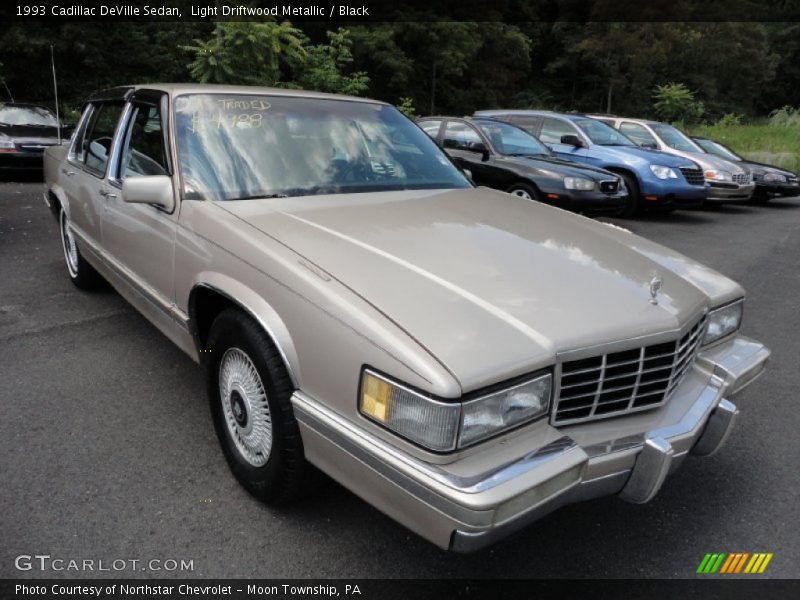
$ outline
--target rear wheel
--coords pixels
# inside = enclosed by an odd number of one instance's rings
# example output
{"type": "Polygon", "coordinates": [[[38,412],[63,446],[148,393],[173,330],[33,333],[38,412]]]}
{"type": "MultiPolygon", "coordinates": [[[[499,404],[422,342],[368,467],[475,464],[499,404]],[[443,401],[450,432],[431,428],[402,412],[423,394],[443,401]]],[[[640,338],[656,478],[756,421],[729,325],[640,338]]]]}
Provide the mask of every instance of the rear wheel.
{"type": "Polygon", "coordinates": [[[531,185],[523,182],[519,182],[510,186],[506,191],[510,194],[529,200],[542,201],[541,194],[531,185]]]}
{"type": "Polygon", "coordinates": [[[638,182],[632,175],[625,173],[616,173],[624,180],[628,193],[628,199],[625,208],[620,212],[620,216],[625,217],[630,217],[639,213],[641,209],[641,197],[638,182]]]}
{"type": "Polygon", "coordinates": [[[104,281],[102,277],[81,255],[79,250],[71,227],[69,218],[62,206],[59,212],[59,219],[62,247],[68,272],[70,279],[75,286],[81,289],[95,289],[103,285],[104,281]]]}
{"type": "Polygon", "coordinates": [[[208,391],[215,428],[226,459],[234,475],[249,492],[264,502],[275,504],[289,502],[298,496],[310,466],[305,460],[302,442],[290,399],[293,392],[293,385],[280,355],[271,340],[259,325],[237,308],[225,309],[215,320],[209,334],[207,359],[205,365],[208,391]]]}

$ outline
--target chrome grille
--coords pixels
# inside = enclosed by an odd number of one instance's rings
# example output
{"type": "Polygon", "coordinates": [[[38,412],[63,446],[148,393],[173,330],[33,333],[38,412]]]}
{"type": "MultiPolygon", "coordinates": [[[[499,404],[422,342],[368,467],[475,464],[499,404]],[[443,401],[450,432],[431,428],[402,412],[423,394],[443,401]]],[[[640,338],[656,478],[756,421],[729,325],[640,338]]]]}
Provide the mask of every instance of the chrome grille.
{"type": "Polygon", "coordinates": [[[619,188],[619,182],[616,180],[604,180],[600,182],[600,190],[604,193],[609,194],[613,194],[617,192],[619,188]]]}
{"type": "Polygon", "coordinates": [[[734,183],[741,185],[745,185],[751,182],[751,173],[743,173],[741,174],[733,174],[732,178],[734,183]]]}
{"type": "Polygon", "coordinates": [[[653,344],[576,360],[565,361],[561,365],[559,385],[552,420],[553,424],[561,425],[601,419],[640,411],[663,405],[685,376],[693,364],[705,329],[706,319],[705,314],[674,341],[653,344]]]}
{"type": "Polygon", "coordinates": [[[682,167],[681,166],[680,170],[687,182],[692,185],[703,185],[705,182],[705,178],[703,172],[700,168],[682,167]]]}

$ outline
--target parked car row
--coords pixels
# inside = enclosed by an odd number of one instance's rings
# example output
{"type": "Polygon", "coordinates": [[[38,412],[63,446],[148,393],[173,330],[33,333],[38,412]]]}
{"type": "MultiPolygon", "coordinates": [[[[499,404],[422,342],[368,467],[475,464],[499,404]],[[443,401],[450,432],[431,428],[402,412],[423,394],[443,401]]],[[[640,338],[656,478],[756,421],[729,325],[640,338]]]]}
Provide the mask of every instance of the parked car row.
{"type": "Polygon", "coordinates": [[[765,201],[774,196],[800,194],[797,175],[781,169],[747,161],[716,142],[691,138],[672,125],[649,120],[624,118],[601,115],[567,114],[529,110],[479,110],[470,118],[439,116],[421,118],[417,122],[476,183],[570,210],[591,214],[618,214],[629,216],[645,210],[666,211],[709,203],[765,201]]]}
{"type": "Polygon", "coordinates": [[[671,206],[707,199],[710,187],[696,163],[684,157],[640,148],[613,128],[589,117],[530,113],[422,120],[423,132],[388,103],[286,89],[164,84],[107,89],[89,98],[71,141],[46,150],[44,199],[57,220],[67,276],[82,290],[107,282],[203,368],[216,432],[231,471],[251,494],[269,503],[290,502],[300,494],[312,464],[387,514],[440,547],[466,553],[484,547],[566,504],[612,494],[634,503],[649,502],[688,455],[709,456],[724,444],[740,412],[730,400],[764,371],[770,352],[760,343],[740,334],[745,290],[724,275],[630,232],[530,200],[554,201],[578,211],[598,204],[618,208],[621,197],[641,195],[645,203],[671,206]],[[479,177],[515,194],[476,186],[452,163],[459,158],[479,177]],[[518,119],[553,149],[504,119],[518,119]]]}

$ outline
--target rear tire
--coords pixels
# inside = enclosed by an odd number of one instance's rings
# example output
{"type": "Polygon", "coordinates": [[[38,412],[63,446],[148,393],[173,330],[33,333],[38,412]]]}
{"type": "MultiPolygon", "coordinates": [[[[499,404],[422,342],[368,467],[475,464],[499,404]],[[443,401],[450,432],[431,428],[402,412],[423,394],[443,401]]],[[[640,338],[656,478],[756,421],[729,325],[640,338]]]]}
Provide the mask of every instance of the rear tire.
{"type": "Polygon", "coordinates": [[[223,310],[213,322],[209,335],[205,365],[207,387],[215,429],[230,469],[244,488],[264,503],[277,504],[290,502],[299,495],[311,467],[304,458],[304,449],[290,399],[294,388],[281,356],[269,337],[259,325],[237,308],[223,310]]]}
{"type": "Polygon", "coordinates": [[[621,217],[631,217],[641,213],[641,196],[639,186],[636,178],[626,173],[616,173],[624,180],[628,193],[628,200],[624,209],[619,213],[621,217]]]}
{"type": "Polygon", "coordinates": [[[59,210],[59,223],[61,235],[62,247],[69,277],[73,284],[80,289],[85,290],[96,289],[103,286],[105,281],[102,277],[81,255],[74,236],[70,226],[70,220],[62,206],[59,210]]]}
{"type": "Polygon", "coordinates": [[[523,182],[519,182],[510,186],[506,191],[510,194],[529,200],[533,200],[539,202],[543,201],[541,195],[537,189],[531,185],[523,182]]]}

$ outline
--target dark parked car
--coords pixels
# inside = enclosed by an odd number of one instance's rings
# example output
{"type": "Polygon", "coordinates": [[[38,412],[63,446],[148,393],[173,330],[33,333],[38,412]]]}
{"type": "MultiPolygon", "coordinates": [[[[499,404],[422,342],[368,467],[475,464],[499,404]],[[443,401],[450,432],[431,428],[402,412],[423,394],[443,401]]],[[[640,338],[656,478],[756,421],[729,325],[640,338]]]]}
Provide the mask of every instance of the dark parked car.
{"type": "Polygon", "coordinates": [[[737,162],[749,168],[752,172],[756,187],[751,201],[758,202],[767,202],[770,198],[800,196],[800,182],[797,174],[778,167],[745,159],[724,145],[711,139],[700,137],[691,138],[706,152],[723,158],[729,161],[737,162]]]}
{"type": "Polygon", "coordinates": [[[443,117],[430,117],[417,120],[420,127],[441,146],[460,167],[470,171],[475,183],[570,210],[592,214],[612,214],[621,212],[626,206],[628,195],[622,179],[611,172],[578,164],[558,158],[538,139],[518,127],[492,119],[443,117]]]}
{"type": "Polygon", "coordinates": [[[54,113],[47,108],[31,104],[15,103],[0,103],[0,169],[14,170],[19,169],[42,169],[44,149],[59,143],[59,128],[61,128],[61,138],[68,137],[72,128],[59,122],[54,113]]]}

